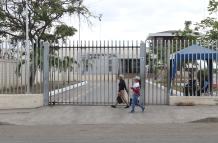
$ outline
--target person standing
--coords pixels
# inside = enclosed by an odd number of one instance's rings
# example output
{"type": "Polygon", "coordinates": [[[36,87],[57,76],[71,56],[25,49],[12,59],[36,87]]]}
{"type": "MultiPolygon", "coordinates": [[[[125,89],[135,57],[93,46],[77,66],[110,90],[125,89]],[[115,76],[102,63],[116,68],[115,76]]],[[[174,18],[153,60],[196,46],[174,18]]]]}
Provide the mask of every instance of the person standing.
{"type": "Polygon", "coordinates": [[[120,74],[119,77],[119,87],[117,100],[115,104],[116,105],[111,105],[111,107],[116,108],[116,107],[119,102],[118,103],[118,98],[121,98],[123,102],[127,103],[126,104],[125,108],[129,108],[129,106],[128,102],[125,97],[125,89],[128,94],[128,89],[126,88],[126,84],[124,80],[124,75],[120,74]]]}
{"type": "Polygon", "coordinates": [[[136,105],[140,107],[142,110],[143,113],[145,108],[145,107],[141,105],[138,103],[138,99],[140,95],[140,91],[141,85],[140,77],[136,76],[135,78],[134,76],[134,82],[132,87],[131,88],[133,92],[132,98],[132,102],[131,107],[132,105],[131,113],[134,113],[135,111],[135,107],[136,105]]]}

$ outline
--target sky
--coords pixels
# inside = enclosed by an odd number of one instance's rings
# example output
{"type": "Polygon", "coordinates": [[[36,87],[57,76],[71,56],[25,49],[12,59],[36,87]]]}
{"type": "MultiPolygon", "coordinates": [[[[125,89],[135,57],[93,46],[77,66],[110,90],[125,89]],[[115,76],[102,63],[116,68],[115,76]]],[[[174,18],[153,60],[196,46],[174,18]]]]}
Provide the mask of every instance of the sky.
{"type": "Polygon", "coordinates": [[[84,0],[84,4],[88,7],[93,14],[98,15],[102,14],[102,18],[100,22],[98,19],[92,19],[92,25],[87,24],[82,18],[81,20],[80,29],[79,26],[78,17],[71,17],[64,20],[69,23],[76,28],[81,30],[71,39],[78,40],[141,40],[145,40],[150,33],[152,33],[169,30],[178,30],[184,28],[184,23],[186,20],[190,20],[194,23],[198,22],[203,19],[207,16],[207,10],[208,0],[84,0]]]}

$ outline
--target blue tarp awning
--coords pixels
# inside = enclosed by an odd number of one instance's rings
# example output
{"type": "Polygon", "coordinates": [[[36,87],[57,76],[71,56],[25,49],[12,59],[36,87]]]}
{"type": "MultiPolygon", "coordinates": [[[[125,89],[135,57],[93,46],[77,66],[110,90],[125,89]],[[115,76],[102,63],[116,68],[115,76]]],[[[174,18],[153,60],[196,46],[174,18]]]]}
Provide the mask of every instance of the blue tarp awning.
{"type": "Polygon", "coordinates": [[[204,60],[211,60],[218,61],[218,52],[214,50],[202,47],[202,46],[197,45],[193,45],[176,52],[174,58],[172,58],[170,62],[171,63],[171,67],[170,71],[171,71],[170,77],[172,81],[175,77],[178,67],[182,61],[189,60],[187,61],[204,60]]]}

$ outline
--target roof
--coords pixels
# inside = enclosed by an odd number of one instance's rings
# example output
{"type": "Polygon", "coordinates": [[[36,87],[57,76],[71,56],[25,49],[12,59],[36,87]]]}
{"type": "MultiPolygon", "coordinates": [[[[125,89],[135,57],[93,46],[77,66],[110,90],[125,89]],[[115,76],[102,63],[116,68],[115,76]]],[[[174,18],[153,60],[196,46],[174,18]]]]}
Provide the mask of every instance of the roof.
{"type": "Polygon", "coordinates": [[[182,54],[199,54],[203,53],[204,54],[216,53],[218,52],[211,49],[202,47],[198,45],[193,45],[191,46],[190,46],[181,50],[175,53],[182,54]]]}
{"type": "Polygon", "coordinates": [[[211,60],[218,61],[218,51],[217,51],[207,48],[197,45],[193,45],[176,52],[174,58],[171,59],[173,65],[172,66],[172,70],[173,68],[171,75],[171,79],[175,78],[176,73],[177,69],[177,68],[182,61],[186,60],[190,61],[201,60],[211,60]]]}
{"type": "Polygon", "coordinates": [[[149,34],[147,39],[151,39],[153,37],[172,37],[176,36],[175,33],[179,31],[177,30],[167,30],[169,31],[164,31],[155,33],[151,33],[149,34]]]}
{"type": "MultiPolygon", "coordinates": [[[[154,37],[172,37],[179,36],[175,34],[180,31],[178,30],[167,30],[169,31],[165,31],[154,33],[150,33],[148,36],[147,40],[150,40],[154,37]]],[[[198,36],[202,34],[201,33],[195,32],[194,32],[190,35],[194,36],[198,36]]]]}

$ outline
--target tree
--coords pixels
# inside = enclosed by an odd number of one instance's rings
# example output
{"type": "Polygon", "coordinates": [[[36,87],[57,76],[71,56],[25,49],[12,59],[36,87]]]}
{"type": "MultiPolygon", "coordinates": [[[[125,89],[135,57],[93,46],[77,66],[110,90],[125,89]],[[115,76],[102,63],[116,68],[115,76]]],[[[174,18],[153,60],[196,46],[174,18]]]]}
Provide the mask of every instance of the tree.
{"type": "Polygon", "coordinates": [[[26,1],[28,2],[27,7],[28,5],[28,15],[29,21],[28,25],[29,29],[29,38],[32,43],[37,40],[43,40],[51,42],[56,42],[60,39],[64,40],[67,36],[71,36],[75,34],[76,30],[74,27],[67,25],[59,20],[59,19],[68,14],[70,16],[74,14],[84,15],[83,16],[88,19],[89,17],[93,16],[89,10],[83,5],[83,0],[5,0],[5,2],[0,2],[0,25],[1,29],[0,32],[0,36],[5,37],[9,35],[12,37],[12,41],[16,42],[17,41],[25,41],[25,32],[26,26],[25,11],[26,1]]]}
{"type": "Polygon", "coordinates": [[[176,36],[176,40],[184,40],[195,41],[199,38],[200,34],[201,33],[199,33],[197,28],[193,29],[191,28],[192,22],[193,21],[185,21],[184,25],[184,29],[183,30],[179,30],[176,34],[175,32],[176,36]]]}
{"type": "Polygon", "coordinates": [[[213,45],[213,44],[217,44],[216,43],[215,41],[218,39],[218,21],[216,17],[214,16],[218,14],[218,2],[215,0],[209,0],[209,3],[207,8],[209,13],[209,16],[206,18],[202,20],[198,23],[196,25],[198,30],[202,31],[203,32],[202,41],[207,41],[207,43],[209,43],[213,45]]]}
{"type": "MultiPolygon", "coordinates": [[[[16,43],[21,42],[24,44],[26,33],[25,35],[26,25],[26,3],[27,1],[28,15],[29,39],[33,49],[31,49],[30,58],[31,67],[35,72],[31,72],[30,79],[31,87],[34,80],[36,69],[41,65],[42,59],[39,48],[35,45],[40,45],[40,40],[48,41],[51,43],[58,43],[58,41],[65,41],[68,36],[73,36],[77,30],[73,26],[69,26],[60,21],[63,16],[81,15],[89,22],[90,17],[95,17],[83,3],[83,0],[6,0],[0,2],[0,39],[5,38],[10,35],[11,39],[11,43],[16,45],[16,43]],[[41,60],[38,62],[36,61],[41,60]]],[[[72,68],[71,65],[76,63],[75,59],[69,57],[65,57],[61,60],[57,55],[56,51],[60,48],[56,46],[52,48],[55,50],[50,50],[49,53],[50,57],[49,58],[52,67],[57,67],[57,64],[64,64],[63,69],[64,71],[68,67],[72,68]]],[[[21,60],[19,66],[20,68],[22,64],[26,64],[24,60],[21,60]]],[[[21,56],[26,54],[25,52],[20,54],[21,56]]]]}

